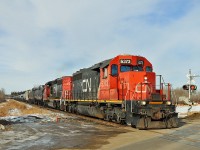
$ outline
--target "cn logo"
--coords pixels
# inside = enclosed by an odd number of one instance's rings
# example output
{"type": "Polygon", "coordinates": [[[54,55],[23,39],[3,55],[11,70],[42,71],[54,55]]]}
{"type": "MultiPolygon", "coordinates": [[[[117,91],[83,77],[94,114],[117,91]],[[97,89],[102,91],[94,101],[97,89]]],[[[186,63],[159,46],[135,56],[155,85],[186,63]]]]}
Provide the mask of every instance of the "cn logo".
{"type": "Polygon", "coordinates": [[[84,92],[88,92],[88,89],[90,93],[91,91],[91,78],[89,79],[84,79],[82,82],[82,91],[84,92]]]}

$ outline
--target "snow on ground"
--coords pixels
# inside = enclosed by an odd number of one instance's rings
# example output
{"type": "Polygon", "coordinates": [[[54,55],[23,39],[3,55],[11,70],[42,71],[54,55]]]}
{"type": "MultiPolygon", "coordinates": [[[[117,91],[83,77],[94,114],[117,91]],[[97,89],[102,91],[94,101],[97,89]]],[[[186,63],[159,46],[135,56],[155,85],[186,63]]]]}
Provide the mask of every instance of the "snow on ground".
{"type": "Polygon", "coordinates": [[[11,116],[16,115],[21,115],[21,111],[19,109],[15,108],[14,109],[10,109],[8,112],[11,116]]]}
{"type": "Polygon", "coordinates": [[[177,106],[176,108],[176,112],[178,112],[178,117],[181,118],[185,117],[189,114],[194,113],[200,113],[200,105],[192,106],[186,105],[184,106],[177,106]]]}
{"type": "MultiPolygon", "coordinates": [[[[0,117],[0,120],[5,120],[9,122],[16,123],[28,123],[39,122],[37,121],[42,122],[59,122],[59,120],[64,119],[73,119],[77,117],[66,115],[68,114],[59,113],[49,112],[51,113],[44,114],[34,113],[36,114],[20,115],[13,116],[0,117]]],[[[15,112],[21,111],[16,109],[15,112]]]]}
{"type": "Polygon", "coordinates": [[[68,115],[61,112],[61,113],[54,112],[33,106],[30,105],[26,103],[19,102],[12,100],[7,100],[7,102],[3,103],[0,104],[0,120],[5,120],[9,122],[16,123],[26,123],[39,122],[37,121],[44,122],[56,122],[60,120],[61,118],[64,119],[73,119],[74,117],[68,115]]]}

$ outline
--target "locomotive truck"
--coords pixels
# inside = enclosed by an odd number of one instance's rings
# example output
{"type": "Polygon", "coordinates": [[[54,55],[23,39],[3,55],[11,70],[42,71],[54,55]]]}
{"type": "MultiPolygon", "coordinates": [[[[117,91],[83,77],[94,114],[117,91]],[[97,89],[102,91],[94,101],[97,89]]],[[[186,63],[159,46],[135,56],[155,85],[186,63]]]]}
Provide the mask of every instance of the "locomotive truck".
{"type": "MultiPolygon", "coordinates": [[[[119,55],[115,57],[98,63],[88,68],[81,69],[73,74],[72,76],[65,76],[48,82],[44,85],[33,89],[29,93],[34,95],[34,91],[37,91],[37,96],[34,100],[39,104],[46,105],[72,113],[76,113],[102,119],[109,121],[114,121],[118,123],[127,124],[140,129],[159,128],[167,128],[178,127],[179,122],[177,117],[178,115],[175,110],[175,106],[172,102],[171,89],[171,84],[163,82],[163,79],[161,75],[157,75],[153,70],[153,66],[145,57],[130,55],[119,55]]],[[[32,97],[30,101],[34,101],[32,97]]]]}

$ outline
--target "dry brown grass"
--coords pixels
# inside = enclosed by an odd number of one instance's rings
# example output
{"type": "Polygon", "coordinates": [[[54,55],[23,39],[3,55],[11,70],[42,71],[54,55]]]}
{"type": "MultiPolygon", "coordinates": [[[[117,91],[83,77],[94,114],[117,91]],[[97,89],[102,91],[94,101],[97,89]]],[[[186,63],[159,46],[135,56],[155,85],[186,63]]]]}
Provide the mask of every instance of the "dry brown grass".
{"type": "Polygon", "coordinates": [[[187,116],[186,119],[192,120],[196,119],[200,119],[200,113],[195,112],[197,113],[192,113],[187,116]]]}
{"type": "Polygon", "coordinates": [[[40,108],[34,107],[29,109],[25,109],[21,112],[23,112],[23,114],[34,114],[36,113],[41,114],[45,114],[50,112],[48,111],[40,108]]]}
{"type": "Polygon", "coordinates": [[[5,109],[7,108],[1,107],[0,110],[0,117],[2,117],[7,116],[8,112],[9,111],[5,109]]]}
{"type": "Polygon", "coordinates": [[[33,107],[35,106],[29,107],[28,108],[28,104],[27,104],[13,100],[9,100],[9,101],[0,104],[0,117],[10,116],[9,111],[13,109],[18,109],[21,113],[21,115],[36,114],[45,114],[49,113],[49,111],[41,108],[33,107]]]}

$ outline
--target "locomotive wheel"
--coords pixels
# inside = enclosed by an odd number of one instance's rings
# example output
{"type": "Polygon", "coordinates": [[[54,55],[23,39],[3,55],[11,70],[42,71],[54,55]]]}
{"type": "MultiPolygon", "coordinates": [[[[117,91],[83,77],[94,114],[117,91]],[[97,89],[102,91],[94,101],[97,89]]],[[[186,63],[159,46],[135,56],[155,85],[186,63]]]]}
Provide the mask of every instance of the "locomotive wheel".
{"type": "Polygon", "coordinates": [[[121,123],[119,124],[126,125],[126,121],[121,119],[121,123]]]}
{"type": "Polygon", "coordinates": [[[72,104],[72,109],[71,107],[72,111],[70,112],[75,113],[75,108],[72,104]]]}
{"type": "Polygon", "coordinates": [[[117,123],[121,124],[121,119],[118,115],[117,118],[117,123]]]}
{"type": "Polygon", "coordinates": [[[63,102],[62,102],[60,106],[60,110],[64,111],[65,110],[65,106],[63,102]]]}
{"type": "Polygon", "coordinates": [[[131,123],[131,127],[136,128],[136,125],[135,125],[131,123]]]}
{"type": "Polygon", "coordinates": [[[70,104],[68,107],[68,112],[71,113],[72,113],[72,106],[70,104]]]}
{"type": "Polygon", "coordinates": [[[56,101],[53,101],[53,108],[56,109],[57,108],[57,104],[56,101]]]}
{"type": "Polygon", "coordinates": [[[69,106],[68,104],[65,108],[65,111],[68,112],[69,112],[69,106]]]}
{"type": "Polygon", "coordinates": [[[45,100],[43,103],[43,107],[47,107],[48,105],[45,100]]]}
{"type": "Polygon", "coordinates": [[[113,116],[113,120],[118,123],[120,124],[121,123],[121,119],[120,116],[114,113],[113,116]]]}
{"type": "Polygon", "coordinates": [[[106,114],[104,120],[111,122],[112,122],[112,117],[110,115],[106,114]]]}
{"type": "Polygon", "coordinates": [[[60,109],[60,102],[58,101],[56,101],[56,109],[60,109]]]}

